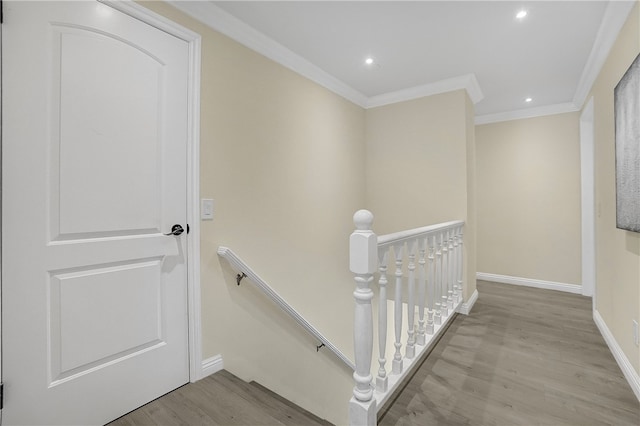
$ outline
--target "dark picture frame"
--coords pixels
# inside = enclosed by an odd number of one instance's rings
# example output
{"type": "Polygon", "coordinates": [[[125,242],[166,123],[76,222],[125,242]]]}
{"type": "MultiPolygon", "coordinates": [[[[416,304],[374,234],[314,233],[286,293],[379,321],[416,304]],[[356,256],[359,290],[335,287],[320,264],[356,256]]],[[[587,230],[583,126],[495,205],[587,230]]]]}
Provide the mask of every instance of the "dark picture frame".
{"type": "Polygon", "coordinates": [[[614,89],[615,137],[616,206],[616,228],[640,233],[640,55],[638,55],[614,89]]]}

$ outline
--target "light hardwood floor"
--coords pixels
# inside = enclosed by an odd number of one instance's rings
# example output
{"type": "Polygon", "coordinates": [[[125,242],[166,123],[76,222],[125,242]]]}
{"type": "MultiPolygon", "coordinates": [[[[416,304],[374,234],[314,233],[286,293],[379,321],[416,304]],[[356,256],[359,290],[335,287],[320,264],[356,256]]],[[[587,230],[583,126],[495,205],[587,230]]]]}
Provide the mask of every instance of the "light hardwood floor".
{"type": "MultiPolygon", "coordinates": [[[[640,425],[640,406],[592,320],[591,299],[565,293],[478,281],[480,297],[469,316],[458,315],[448,330],[391,405],[381,413],[379,425],[501,425],[572,425],[579,426],[602,425],[640,425]]],[[[324,425],[329,424],[254,383],[245,383],[224,370],[197,383],[189,384],[113,422],[114,426],[169,425],[324,425]]]]}
{"type": "Polygon", "coordinates": [[[447,332],[387,410],[381,416],[379,425],[633,425],[640,426],[640,405],[621,372],[592,319],[591,299],[574,294],[478,281],[479,298],[470,316],[458,315],[447,332]]]}
{"type": "Polygon", "coordinates": [[[109,426],[186,425],[320,425],[331,425],[256,383],[246,383],[230,373],[223,370],[195,383],[190,383],[112,422],[109,426]]]}

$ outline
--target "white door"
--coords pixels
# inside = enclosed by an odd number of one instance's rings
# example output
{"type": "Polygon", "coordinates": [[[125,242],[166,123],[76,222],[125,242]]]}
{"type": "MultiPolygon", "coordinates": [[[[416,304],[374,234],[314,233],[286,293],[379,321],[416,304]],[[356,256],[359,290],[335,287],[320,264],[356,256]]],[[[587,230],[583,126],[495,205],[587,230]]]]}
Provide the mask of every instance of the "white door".
{"type": "Polygon", "coordinates": [[[165,236],[176,223],[186,228],[186,182],[188,43],[98,2],[5,2],[2,30],[2,187],[2,327],[4,399],[3,424],[101,424],[111,420],[189,381],[186,232],[179,236],[165,236]]]}

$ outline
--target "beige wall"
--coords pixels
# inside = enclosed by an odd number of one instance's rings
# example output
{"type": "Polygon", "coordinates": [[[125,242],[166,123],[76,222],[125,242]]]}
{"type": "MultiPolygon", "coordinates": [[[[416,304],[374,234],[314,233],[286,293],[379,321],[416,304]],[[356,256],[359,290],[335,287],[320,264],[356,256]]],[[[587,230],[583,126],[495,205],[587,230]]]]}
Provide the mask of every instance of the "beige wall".
{"type": "Polygon", "coordinates": [[[465,228],[466,261],[466,271],[471,271],[466,280],[467,287],[466,298],[475,290],[475,257],[468,254],[474,252],[474,212],[473,166],[475,162],[473,146],[474,131],[473,124],[473,105],[464,90],[437,95],[370,109],[366,113],[367,160],[366,165],[366,207],[374,213],[374,229],[379,235],[452,220],[465,220],[468,224],[465,228]]]}
{"type": "MultiPolygon", "coordinates": [[[[202,35],[201,128],[201,197],[215,199],[215,220],[201,223],[201,269],[203,358],[222,354],[225,368],[245,380],[254,380],[333,423],[347,423],[347,405],[353,386],[352,372],[326,349],[316,352],[315,345],[319,344],[245,281],[240,288],[235,283],[235,272],[215,254],[219,245],[229,246],[286,300],[352,359],[353,281],[348,265],[348,238],[353,229],[352,216],[360,208],[371,208],[376,216],[375,231],[381,233],[456,219],[468,220],[466,232],[467,266],[474,265],[474,150],[473,105],[463,90],[367,111],[195,21],[162,2],[144,2],[147,7],[202,35]],[[408,192],[422,195],[412,199],[421,209],[389,209],[389,205],[408,192]],[[399,182],[388,167],[402,173],[401,192],[395,192],[393,182],[399,182]]],[[[475,267],[469,275],[466,297],[475,289],[475,267]]]]}
{"type": "Polygon", "coordinates": [[[613,91],[618,82],[640,51],[640,8],[636,5],[609,55],[593,87],[591,95],[594,101],[595,176],[596,194],[596,308],[637,372],[640,372],[640,353],[632,338],[632,320],[640,320],[640,234],[616,229],[615,160],[615,139],[613,91]]]}
{"type": "Polygon", "coordinates": [[[581,285],[581,205],[579,113],[562,114],[482,125],[476,127],[477,156],[478,272],[581,285]]]}
{"type": "MultiPolygon", "coordinates": [[[[473,105],[463,90],[364,111],[338,96],[229,39],[160,2],[144,3],[151,9],[203,35],[201,111],[201,196],[216,199],[215,221],[202,223],[202,300],[204,357],[222,354],[227,369],[246,380],[254,380],[336,424],[346,423],[346,406],[353,384],[350,371],[326,350],[315,351],[316,342],[247,283],[237,288],[233,272],[215,253],[220,244],[237,251],[269,284],[352,358],[351,334],[343,331],[353,323],[352,277],[348,272],[348,240],[353,212],[365,206],[375,213],[374,229],[378,234],[455,219],[466,219],[466,299],[475,288],[476,250],[470,250],[478,240],[477,263],[479,271],[575,284],[580,284],[580,206],[578,113],[473,127],[473,105]],[[407,199],[420,207],[406,209],[407,199]]],[[[594,87],[596,156],[598,268],[597,285],[598,309],[637,371],[640,357],[631,340],[631,318],[637,319],[640,306],[640,238],[635,234],[615,229],[612,89],[640,49],[639,13],[636,9],[594,87]]]]}
{"type": "Polygon", "coordinates": [[[375,215],[374,229],[379,235],[406,229],[458,219],[466,217],[466,170],[465,91],[457,91],[370,109],[366,113],[367,162],[366,167],[366,196],[367,206],[375,215]],[[419,208],[405,208],[414,201],[418,204],[419,208]]]}
{"type": "Polygon", "coordinates": [[[226,369],[246,380],[254,380],[331,422],[345,424],[347,417],[347,405],[353,386],[351,372],[326,349],[316,352],[317,342],[247,283],[237,287],[234,272],[215,253],[219,245],[229,246],[294,307],[352,359],[352,335],[343,331],[353,323],[353,279],[348,266],[348,236],[353,231],[352,214],[364,206],[365,113],[363,109],[189,18],[162,2],[151,2],[146,6],[195,31],[202,36],[201,120],[201,197],[215,199],[215,220],[202,222],[201,239],[202,334],[204,359],[221,353],[226,369]]]}

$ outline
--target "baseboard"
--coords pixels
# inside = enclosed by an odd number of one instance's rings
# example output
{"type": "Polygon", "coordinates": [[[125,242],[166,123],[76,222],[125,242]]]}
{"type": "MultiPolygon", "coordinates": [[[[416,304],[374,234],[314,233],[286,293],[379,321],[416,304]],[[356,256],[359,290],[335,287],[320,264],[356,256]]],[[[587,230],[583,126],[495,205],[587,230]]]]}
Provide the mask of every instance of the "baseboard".
{"type": "Polygon", "coordinates": [[[507,284],[517,285],[545,289],[553,290],[582,295],[582,287],[578,285],[569,284],[556,282],[525,278],[493,274],[477,272],[475,277],[479,280],[489,281],[507,284]]]}
{"type": "Polygon", "coordinates": [[[204,378],[221,370],[224,368],[223,360],[221,355],[216,355],[216,356],[203,360],[202,365],[202,371],[201,378],[204,378]]]}
{"type": "Polygon", "coordinates": [[[467,301],[462,303],[458,309],[458,313],[464,314],[465,315],[469,315],[473,307],[479,296],[477,289],[476,289],[471,296],[467,301]]]}
{"type": "Polygon", "coordinates": [[[640,401],[640,375],[635,370],[629,360],[624,353],[603,319],[597,310],[593,310],[593,318],[596,325],[600,331],[604,339],[628,382],[638,400],[640,401]]]}

